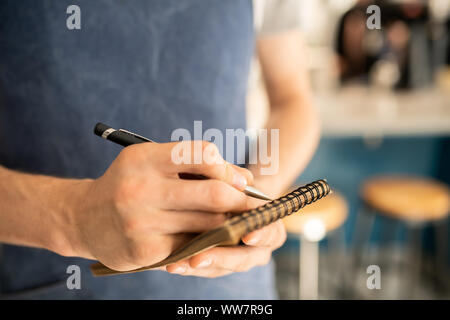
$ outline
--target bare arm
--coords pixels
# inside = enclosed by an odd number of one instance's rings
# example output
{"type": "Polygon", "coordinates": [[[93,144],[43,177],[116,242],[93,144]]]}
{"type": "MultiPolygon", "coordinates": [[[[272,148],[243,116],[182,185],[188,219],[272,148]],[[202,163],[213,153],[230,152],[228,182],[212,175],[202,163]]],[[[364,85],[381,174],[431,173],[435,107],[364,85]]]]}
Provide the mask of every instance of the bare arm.
{"type": "Polygon", "coordinates": [[[300,31],[288,31],[265,36],[260,38],[257,45],[258,53],[269,99],[270,113],[266,128],[271,129],[279,129],[279,171],[274,175],[261,175],[261,165],[256,165],[250,168],[255,177],[255,184],[273,196],[279,195],[285,191],[305,168],[312,156],[317,146],[320,136],[320,127],[317,113],[312,103],[311,91],[305,61],[306,50],[300,31]]]}
{"type": "Polygon", "coordinates": [[[68,215],[69,200],[66,196],[74,185],[83,185],[84,180],[63,179],[17,172],[0,166],[0,242],[44,248],[66,255],[72,255],[72,245],[68,240],[68,233],[73,227],[68,215]]]}

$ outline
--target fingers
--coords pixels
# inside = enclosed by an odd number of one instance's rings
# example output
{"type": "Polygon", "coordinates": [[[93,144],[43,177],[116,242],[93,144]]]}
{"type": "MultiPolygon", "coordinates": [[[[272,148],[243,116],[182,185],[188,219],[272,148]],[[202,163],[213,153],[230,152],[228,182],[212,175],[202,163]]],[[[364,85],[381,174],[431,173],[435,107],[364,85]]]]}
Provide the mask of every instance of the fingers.
{"type": "Polygon", "coordinates": [[[210,278],[214,278],[224,276],[232,273],[232,271],[225,269],[213,267],[199,267],[195,268],[191,267],[188,260],[184,260],[171,265],[165,267],[165,270],[170,273],[182,275],[187,276],[193,276],[210,278]]]}
{"type": "Polygon", "coordinates": [[[224,160],[215,144],[205,141],[183,141],[179,142],[158,144],[158,149],[151,152],[151,157],[158,157],[158,160],[151,161],[157,161],[164,170],[172,175],[180,173],[187,173],[205,176],[209,178],[223,181],[233,186],[239,190],[243,190],[249,184],[253,184],[253,176],[249,170],[230,164],[224,160]],[[156,156],[154,153],[158,153],[156,156]]]}
{"type": "Polygon", "coordinates": [[[147,211],[136,212],[131,216],[123,220],[125,232],[130,237],[154,233],[161,234],[195,233],[201,233],[212,229],[224,223],[226,219],[226,214],[222,213],[215,213],[196,211],[180,211],[162,210],[153,212],[150,215],[147,211]]]}
{"type": "Polygon", "coordinates": [[[286,232],[285,227],[281,220],[275,222],[258,230],[252,232],[243,237],[242,240],[244,243],[250,246],[255,246],[268,247],[273,250],[278,248],[285,242],[286,238],[286,232]]]}
{"type": "Polygon", "coordinates": [[[269,248],[259,247],[235,246],[237,247],[218,247],[208,250],[193,257],[188,260],[181,261],[166,267],[168,272],[186,275],[207,276],[220,276],[232,272],[244,272],[256,266],[265,265],[270,261],[271,255],[271,251],[269,248]]]}
{"type": "Polygon", "coordinates": [[[220,212],[229,211],[244,210],[248,208],[247,202],[248,200],[242,192],[245,188],[248,182],[253,182],[253,177],[250,171],[244,168],[240,168],[224,161],[214,144],[202,141],[184,141],[175,143],[157,144],[142,144],[141,149],[134,146],[129,146],[135,148],[126,148],[128,152],[121,157],[123,166],[135,168],[133,175],[139,172],[138,178],[125,184],[131,188],[127,194],[135,200],[139,198],[158,203],[162,208],[170,210],[184,210],[220,212]],[[200,142],[204,150],[208,150],[205,154],[210,154],[210,158],[216,157],[217,161],[204,161],[198,164],[191,162],[176,164],[171,157],[172,149],[179,145],[186,146],[193,152],[195,142],[200,142]],[[185,173],[205,176],[211,179],[203,180],[187,180],[178,178],[179,173],[185,173]],[[146,172],[144,163],[150,163],[152,171],[146,172]],[[154,191],[154,186],[158,182],[161,187],[154,191]],[[135,159],[139,159],[138,164],[134,163],[135,159]]]}
{"type": "Polygon", "coordinates": [[[161,205],[164,209],[171,210],[189,210],[213,212],[243,211],[248,209],[248,198],[243,192],[239,191],[222,181],[212,180],[188,180],[172,179],[165,184],[164,199],[161,205]]]}
{"type": "Polygon", "coordinates": [[[190,267],[188,262],[185,262],[185,263],[178,265],[172,269],[170,269],[171,271],[165,270],[171,273],[176,274],[187,276],[194,276],[208,278],[215,278],[224,276],[232,273],[233,272],[228,270],[217,268],[201,268],[195,269],[191,267],[190,267]]]}
{"type": "Polygon", "coordinates": [[[241,167],[233,164],[230,164],[232,167],[234,169],[244,176],[246,176],[245,177],[247,181],[247,185],[253,185],[254,183],[254,177],[251,171],[246,168],[241,167]]]}
{"type": "Polygon", "coordinates": [[[196,211],[176,211],[164,210],[154,214],[155,221],[164,221],[166,223],[152,224],[149,229],[165,234],[188,233],[201,233],[212,229],[224,223],[226,219],[226,215],[222,213],[215,213],[196,211]]]}

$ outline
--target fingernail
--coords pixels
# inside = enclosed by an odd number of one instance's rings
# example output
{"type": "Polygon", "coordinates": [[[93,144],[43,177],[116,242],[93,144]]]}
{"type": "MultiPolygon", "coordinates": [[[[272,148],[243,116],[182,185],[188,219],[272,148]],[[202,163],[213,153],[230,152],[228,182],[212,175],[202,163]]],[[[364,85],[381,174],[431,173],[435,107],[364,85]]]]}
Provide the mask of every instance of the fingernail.
{"type": "Polygon", "coordinates": [[[255,245],[259,242],[259,238],[258,236],[254,236],[252,237],[247,241],[245,242],[249,245],[255,245]]]}
{"type": "Polygon", "coordinates": [[[183,274],[185,271],[186,273],[186,267],[182,266],[179,266],[175,268],[172,272],[172,273],[183,274]]]}
{"type": "Polygon", "coordinates": [[[239,189],[245,189],[245,188],[247,185],[247,179],[242,175],[236,172],[235,171],[233,178],[233,185],[239,189]]]}
{"type": "Polygon", "coordinates": [[[206,259],[208,260],[205,260],[198,264],[196,268],[204,268],[210,266],[212,262],[211,259],[206,259]]]}

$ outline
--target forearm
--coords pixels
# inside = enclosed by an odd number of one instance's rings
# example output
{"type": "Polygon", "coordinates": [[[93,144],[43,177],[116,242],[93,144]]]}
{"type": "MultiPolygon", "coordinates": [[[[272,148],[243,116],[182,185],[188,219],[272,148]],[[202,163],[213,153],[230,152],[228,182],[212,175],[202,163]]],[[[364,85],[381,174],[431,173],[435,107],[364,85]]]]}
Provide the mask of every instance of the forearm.
{"type": "MultiPolygon", "coordinates": [[[[266,36],[259,39],[257,47],[270,105],[270,115],[266,126],[269,130],[274,129],[279,129],[279,140],[278,145],[273,145],[276,141],[269,141],[270,145],[269,150],[273,146],[274,150],[278,150],[278,167],[273,174],[263,176],[261,164],[253,166],[252,170],[255,176],[255,184],[273,197],[282,195],[304,169],[312,157],[319,141],[320,129],[318,114],[313,104],[306,59],[304,53],[308,50],[304,42],[301,33],[295,30],[291,30],[266,36]]],[[[272,161],[277,161],[276,156],[272,156],[272,161]]]]}
{"type": "MultiPolygon", "coordinates": [[[[278,147],[278,170],[272,175],[262,175],[261,167],[265,167],[259,163],[250,167],[255,177],[255,185],[274,197],[278,196],[284,193],[289,186],[291,186],[300,173],[304,170],[311,159],[318,144],[320,137],[320,126],[317,113],[309,99],[293,98],[272,109],[267,125],[268,133],[268,138],[271,138],[270,129],[279,129],[279,138],[278,145],[275,149],[278,147]]],[[[272,141],[269,139],[268,151],[272,149],[272,141]]],[[[277,160],[272,154],[272,162],[277,160]]]]}
{"type": "Polygon", "coordinates": [[[65,179],[39,175],[29,174],[13,171],[0,166],[0,242],[44,248],[66,255],[70,255],[72,250],[68,234],[72,223],[69,212],[69,208],[71,200],[69,195],[74,186],[84,180],[65,179]]]}

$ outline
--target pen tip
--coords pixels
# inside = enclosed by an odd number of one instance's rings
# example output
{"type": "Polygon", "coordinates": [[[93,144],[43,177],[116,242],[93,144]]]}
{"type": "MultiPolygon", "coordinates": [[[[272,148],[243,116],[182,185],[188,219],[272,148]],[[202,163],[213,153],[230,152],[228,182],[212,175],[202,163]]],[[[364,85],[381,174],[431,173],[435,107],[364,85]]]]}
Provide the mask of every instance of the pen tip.
{"type": "Polygon", "coordinates": [[[272,201],[272,199],[270,198],[262,192],[255,188],[251,186],[247,186],[244,191],[245,194],[249,196],[263,200],[272,201]]]}

